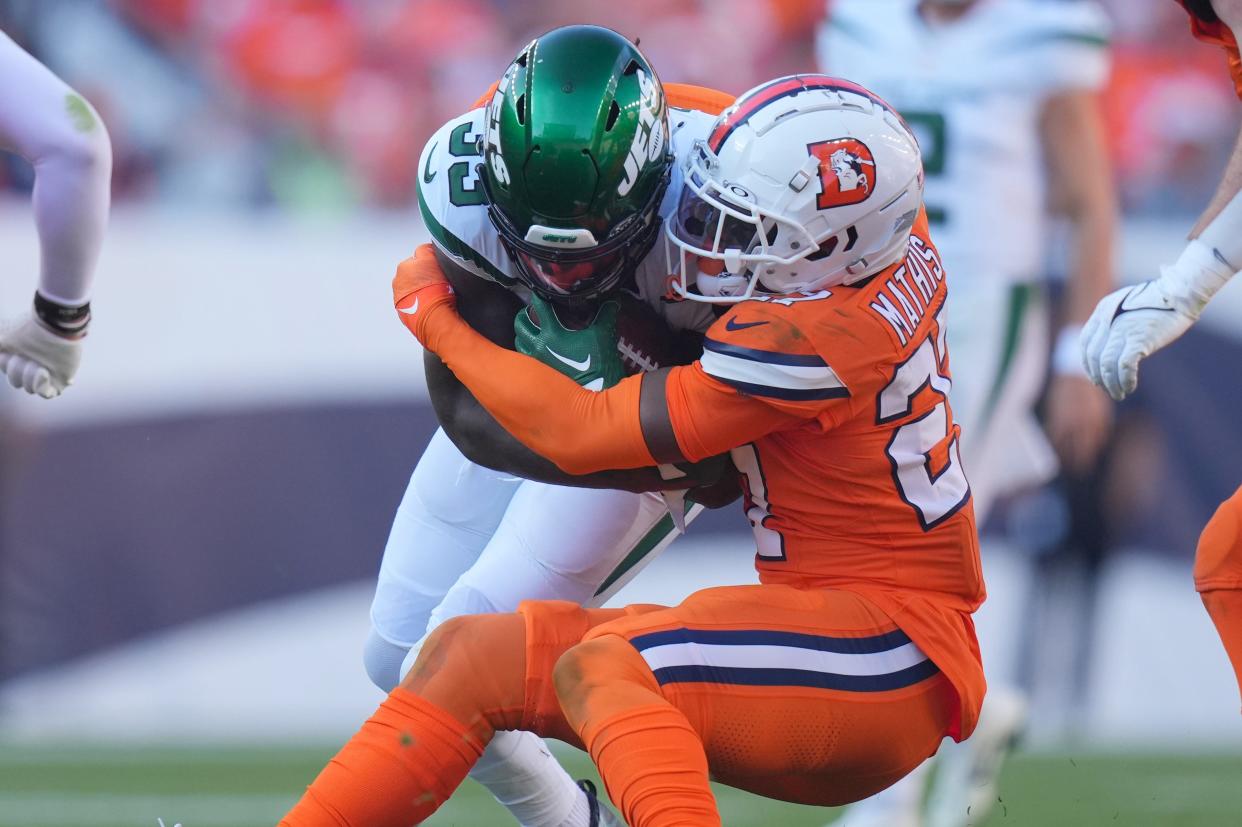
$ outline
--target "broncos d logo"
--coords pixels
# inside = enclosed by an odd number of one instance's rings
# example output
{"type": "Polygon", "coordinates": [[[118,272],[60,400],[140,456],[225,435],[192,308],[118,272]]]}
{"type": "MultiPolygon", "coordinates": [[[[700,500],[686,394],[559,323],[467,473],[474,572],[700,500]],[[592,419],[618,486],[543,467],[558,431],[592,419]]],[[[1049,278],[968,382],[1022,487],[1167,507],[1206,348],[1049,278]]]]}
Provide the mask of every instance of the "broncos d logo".
{"type": "Polygon", "coordinates": [[[874,187],[875,179],[875,160],[869,148],[859,140],[851,138],[839,138],[807,145],[808,151],[819,160],[820,191],[816,202],[819,209],[852,205],[860,203],[869,197],[874,187]]]}

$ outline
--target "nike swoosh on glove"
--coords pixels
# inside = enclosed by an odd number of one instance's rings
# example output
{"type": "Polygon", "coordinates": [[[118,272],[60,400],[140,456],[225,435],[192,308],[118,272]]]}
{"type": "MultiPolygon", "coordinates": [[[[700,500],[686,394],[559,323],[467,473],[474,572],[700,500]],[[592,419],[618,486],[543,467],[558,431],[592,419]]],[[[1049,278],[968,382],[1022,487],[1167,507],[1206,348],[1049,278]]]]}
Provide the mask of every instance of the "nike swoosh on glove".
{"type": "Polygon", "coordinates": [[[1102,299],[1084,328],[1081,340],[1084,366],[1091,380],[1106,390],[1113,399],[1120,401],[1137,387],[1138,365],[1142,359],[1181,336],[1198,318],[1199,313],[1180,302],[1157,279],[1116,291],[1102,299]]]}
{"type": "Polygon", "coordinates": [[[81,337],[67,338],[52,332],[31,316],[0,332],[0,372],[4,373],[13,387],[50,400],[58,396],[72,383],[81,361],[81,337]]]}
{"type": "Polygon", "coordinates": [[[1233,274],[1214,258],[1212,249],[1193,241],[1175,265],[1163,267],[1159,278],[1115,291],[1102,299],[1084,327],[1080,340],[1084,367],[1090,379],[1119,401],[1136,389],[1140,361],[1177,339],[1197,320],[1210,298],[1233,274]]]}
{"type": "Polygon", "coordinates": [[[423,244],[416,249],[414,255],[399,264],[393,280],[394,303],[401,321],[426,348],[434,350],[430,342],[432,311],[442,305],[455,306],[454,293],[435,257],[434,248],[431,244],[423,244]]]}

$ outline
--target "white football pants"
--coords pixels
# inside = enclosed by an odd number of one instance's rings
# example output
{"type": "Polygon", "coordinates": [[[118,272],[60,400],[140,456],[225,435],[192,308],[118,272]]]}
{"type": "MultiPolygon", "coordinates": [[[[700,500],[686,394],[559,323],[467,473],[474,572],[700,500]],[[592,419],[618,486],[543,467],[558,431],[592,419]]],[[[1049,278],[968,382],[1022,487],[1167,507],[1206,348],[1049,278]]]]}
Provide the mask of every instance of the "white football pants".
{"type": "Polygon", "coordinates": [[[660,495],[556,486],[525,480],[478,466],[466,459],[443,432],[438,429],[418,463],[396,514],[383,557],[371,611],[372,630],[391,644],[409,649],[445,619],[466,614],[513,611],[524,599],[560,599],[598,606],[673,540],[677,534],[660,495]]]}

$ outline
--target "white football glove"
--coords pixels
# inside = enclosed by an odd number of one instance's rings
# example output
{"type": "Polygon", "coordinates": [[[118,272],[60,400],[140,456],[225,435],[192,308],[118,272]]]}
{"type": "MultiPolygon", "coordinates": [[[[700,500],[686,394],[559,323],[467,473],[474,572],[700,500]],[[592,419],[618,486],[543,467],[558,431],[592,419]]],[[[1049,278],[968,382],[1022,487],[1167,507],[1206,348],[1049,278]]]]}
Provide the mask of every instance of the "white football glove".
{"type": "Polygon", "coordinates": [[[53,332],[34,317],[29,317],[0,331],[0,369],[13,387],[50,399],[59,396],[72,381],[81,361],[81,337],[68,338],[53,332]]]}
{"type": "Polygon", "coordinates": [[[1198,318],[1211,297],[1233,274],[1232,269],[1216,256],[1213,249],[1195,239],[1190,243],[1174,265],[1162,267],[1159,278],[1115,291],[1101,300],[1084,327],[1080,341],[1084,367],[1092,381],[1103,388],[1116,400],[1121,400],[1137,387],[1139,361],[1180,337],[1198,318]]]}

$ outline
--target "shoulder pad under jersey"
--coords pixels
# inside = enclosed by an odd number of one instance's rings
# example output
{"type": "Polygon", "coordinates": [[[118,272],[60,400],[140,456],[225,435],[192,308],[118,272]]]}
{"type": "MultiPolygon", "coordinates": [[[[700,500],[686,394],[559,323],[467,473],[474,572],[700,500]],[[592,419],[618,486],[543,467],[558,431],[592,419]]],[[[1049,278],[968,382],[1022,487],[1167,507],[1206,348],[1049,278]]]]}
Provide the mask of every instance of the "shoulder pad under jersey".
{"type": "Polygon", "coordinates": [[[831,290],[822,291],[747,301],[734,305],[710,327],[705,337],[700,365],[708,375],[750,396],[782,401],[809,402],[847,398],[851,393],[842,378],[803,330],[833,303],[831,290]]]}
{"type": "Polygon", "coordinates": [[[418,203],[423,220],[437,248],[464,269],[478,276],[509,286],[516,283],[512,262],[488,216],[481,183],[476,168],[482,161],[478,143],[483,127],[483,109],[478,108],[448,122],[429,139],[420,157],[418,175],[418,203]]]}

